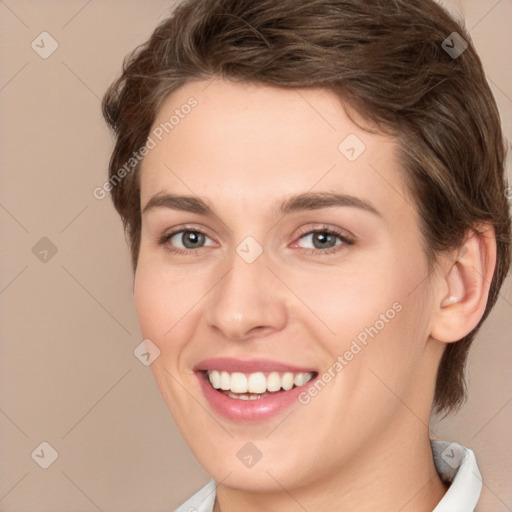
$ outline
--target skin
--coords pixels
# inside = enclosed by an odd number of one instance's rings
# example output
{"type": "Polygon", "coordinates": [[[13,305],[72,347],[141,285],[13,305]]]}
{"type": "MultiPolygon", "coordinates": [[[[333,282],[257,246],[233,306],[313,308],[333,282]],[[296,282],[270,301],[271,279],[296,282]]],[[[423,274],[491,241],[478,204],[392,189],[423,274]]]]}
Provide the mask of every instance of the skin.
{"type": "Polygon", "coordinates": [[[495,262],[495,245],[491,230],[483,237],[469,236],[463,250],[441,256],[436,272],[428,277],[417,213],[408,195],[397,159],[397,141],[383,134],[371,134],[351,122],[337,97],[320,89],[294,90],[217,81],[188,83],[168,97],[158,113],[154,127],[165,121],[193,95],[199,103],[144,159],[140,177],[142,209],[155,194],[169,193],[203,198],[217,214],[211,217],[163,207],[150,209],[142,215],[141,245],[134,286],[134,298],[142,334],[160,348],[160,355],[152,365],[155,379],[181,433],[202,466],[218,483],[216,510],[273,511],[325,510],[431,512],[447,490],[435,471],[430,447],[428,426],[433,398],[436,369],[446,344],[457,340],[473,329],[483,313],[495,262]],[[209,407],[191,368],[208,357],[266,358],[325,371],[349,348],[352,340],[397,301],[403,308],[306,406],[298,403],[265,422],[242,424],[224,419],[209,407]],[[279,215],[278,205],[294,194],[324,191],[349,194],[372,204],[379,214],[350,206],[324,208],[279,215]],[[355,242],[350,246],[334,238],[336,253],[323,253],[310,231],[326,227],[339,230],[355,242]],[[365,143],[366,150],[352,163],[337,148],[348,134],[354,134],[365,143]],[[187,248],[181,233],[161,245],[163,235],[185,228],[199,229],[208,235],[196,248],[187,248]],[[255,238],[264,252],[250,265],[235,250],[248,235],[255,238]],[[244,467],[236,453],[248,442],[255,444],[263,456],[252,468],[244,467]],[[172,247],[187,254],[170,253],[172,247]]]}

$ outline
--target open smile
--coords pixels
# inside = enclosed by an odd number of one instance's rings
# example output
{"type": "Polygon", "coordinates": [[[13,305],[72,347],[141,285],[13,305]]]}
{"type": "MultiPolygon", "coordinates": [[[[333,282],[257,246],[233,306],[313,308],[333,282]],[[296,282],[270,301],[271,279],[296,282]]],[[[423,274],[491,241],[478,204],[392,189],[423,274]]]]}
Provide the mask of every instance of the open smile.
{"type": "Polygon", "coordinates": [[[238,422],[255,422],[265,420],[281,412],[296,402],[299,394],[304,388],[318,376],[318,372],[314,370],[309,370],[267,360],[247,361],[223,358],[204,361],[195,367],[195,372],[204,396],[213,410],[227,419],[238,422]]]}

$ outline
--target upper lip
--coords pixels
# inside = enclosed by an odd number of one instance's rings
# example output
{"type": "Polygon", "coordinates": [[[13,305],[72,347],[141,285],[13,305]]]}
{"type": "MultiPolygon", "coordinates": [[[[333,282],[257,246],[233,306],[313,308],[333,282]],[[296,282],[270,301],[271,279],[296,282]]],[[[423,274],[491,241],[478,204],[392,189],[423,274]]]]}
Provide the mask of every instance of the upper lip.
{"type": "Polygon", "coordinates": [[[277,371],[278,372],[287,372],[300,373],[315,372],[315,370],[269,359],[256,359],[246,360],[224,357],[218,358],[211,358],[203,360],[194,367],[194,371],[211,371],[215,370],[220,371],[225,371],[229,373],[238,372],[244,373],[267,372],[277,371]]]}

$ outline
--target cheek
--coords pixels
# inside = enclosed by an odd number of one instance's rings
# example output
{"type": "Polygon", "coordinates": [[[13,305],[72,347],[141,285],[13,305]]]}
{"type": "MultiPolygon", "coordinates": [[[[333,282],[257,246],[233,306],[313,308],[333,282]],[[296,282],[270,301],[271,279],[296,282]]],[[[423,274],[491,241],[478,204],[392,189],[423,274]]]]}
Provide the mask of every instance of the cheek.
{"type": "Polygon", "coordinates": [[[349,340],[358,336],[362,339],[369,336],[367,330],[375,331],[374,326],[381,331],[394,321],[404,297],[403,279],[394,279],[390,276],[401,276],[391,261],[387,266],[381,260],[380,264],[341,266],[327,272],[315,273],[295,272],[291,270],[284,276],[284,280],[309,309],[310,314],[302,307],[304,311],[303,320],[308,319],[318,325],[317,334],[327,333],[326,326],[333,336],[325,338],[332,340],[333,348],[344,348],[336,345],[342,340],[349,340]]]}
{"type": "Polygon", "coordinates": [[[180,370],[186,343],[192,334],[190,330],[194,325],[190,321],[195,312],[193,305],[198,301],[194,297],[196,288],[191,277],[182,275],[175,269],[171,272],[152,258],[139,257],[134,284],[134,303],[142,336],[155,344],[161,352],[151,365],[152,372],[163,397],[173,416],[179,420],[183,418],[183,414],[178,412],[186,408],[187,393],[183,394],[183,389],[179,382],[181,378],[176,377],[182,374],[180,370]]]}
{"type": "Polygon", "coordinates": [[[352,358],[345,371],[346,383],[350,381],[348,388],[357,390],[354,397],[354,407],[358,407],[363,416],[365,410],[372,410],[377,415],[390,416],[393,410],[402,407],[402,401],[409,402],[419,384],[418,377],[421,373],[425,347],[428,337],[429,314],[427,289],[423,286],[419,286],[411,293],[411,287],[401,285],[393,288],[373,314],[365,318],[366,324],[356,335],[351,337],[349,343],[355,339],[357,356],[347,355],[352,358]]]}
{"type": "Polygon", "coordinates": [[[393,257],[390,253],[388,258],[383,257],[375,262],[322,276],[308,277],[301,285],[310,308],[336,335],[319,337],[332,358],[346,353],[351,366],[361,366],[368,368],[381,368],[393,382],[401,371],[407,372],[420,360],[428,332],[429,310],[426,283],[421,284],[423,279],[421,256],[414,259],[412,253],[406,258],[393,257]],[[357,359],[359,364],[351,363],[357,359]]]}
{"type": "Polygon", "coordinates": [[[166,318],[165,311],[172,311],[172,305],[167,302],[172,299],[172,295],[166,293],[166,289],[157,278],[157,273],[150,270],[150,267],[139,260],[135,278],[134,289],[134,303],[138,318],[142,334],[145,338],[149,338],[154,342],[162,337],[161,335],[169,318],[166,318]],[[168,304],[167,308],[164,304],[168,304]]]}
{"type": "Polygon", "coordinates": [[[134,287],[134,303],[143,337],[151,339],[162,351],[168,343],[175,338],[173,331],[181,328],[186,324],[185,320],[189,313],[193,313],[193,305],[198,299],[194,300],[196,295],[200,296],[196,280],[190,275],[175,270],[171,273],[168,269],[164,269],[153,261],[142,258],[139,262],[136,273],[134,287]]]}

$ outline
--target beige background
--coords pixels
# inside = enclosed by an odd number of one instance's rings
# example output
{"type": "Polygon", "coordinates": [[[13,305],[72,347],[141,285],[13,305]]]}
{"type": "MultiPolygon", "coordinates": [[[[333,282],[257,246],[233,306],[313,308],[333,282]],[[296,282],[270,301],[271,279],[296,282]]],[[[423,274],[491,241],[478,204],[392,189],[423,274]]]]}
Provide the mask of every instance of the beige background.
{"type": "MultiPolygon", "coordinates": [[[[0,155],[2,182],[0,193],[0,320],[2,340],[0,347],[0,512],[171,511],[209,479],[187,449],[162,401],[150,371],[134,357],[133,350],[141,341],[131,295],[132,276],[121,225],[109,199],[95,200],[91,191],[104,182],[112,139],[101,118],[100,100],[108,84],[117,76],[124,55],[147,38],[158,22],[166,15],[172,2],[161,0],[138,1],[132,0],[0,0],[0,155]],[[45,30],[59,43],[56,51],[44,60],[30,45],[45,30]],[[45,440],[58,452],[58,459],[46,470],[34,462],[48,460],[49,449],[36,448],[45,440]],[[47,262],[40,261],[48,247],[40,238],[48,237],[58,251],[46,255],[47,262]]],[[[512,397],[511,346],[512,288],[510,278],[502,291],[499,303],[480,334],[471,354],[469,370],[470,400],[460,413],[441,422],[434,420],[431,429],[439,437],[461,443],[475,450],[485,482],[480,512],[512,511],[512,397]]],[[[471,0],[444,2],[455,14],[465,17],[501,110],[506,137],[512,141],[511,0],[471,0]]]]}

